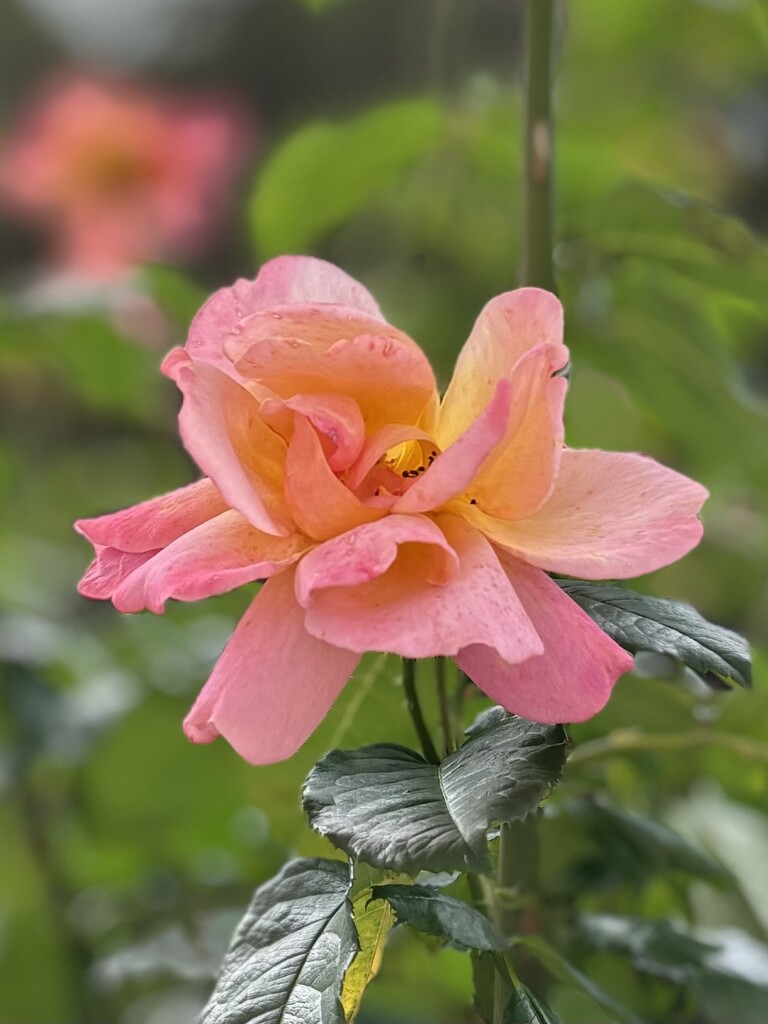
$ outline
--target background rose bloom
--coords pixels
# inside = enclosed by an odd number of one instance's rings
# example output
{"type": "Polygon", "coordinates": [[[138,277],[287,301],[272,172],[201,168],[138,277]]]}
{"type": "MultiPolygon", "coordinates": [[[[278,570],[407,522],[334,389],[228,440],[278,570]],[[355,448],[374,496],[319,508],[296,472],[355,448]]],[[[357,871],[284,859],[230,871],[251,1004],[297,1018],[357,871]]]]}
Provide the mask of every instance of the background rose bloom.
{"type": "Polygon", "coordinates": [[[527,288],[497,296],[480,314],[441,404],[428,360],[412,340],[385,321],[371,295],[342,271],[319,260],[284,256],[265,265],[254,282],[241,281],[216,293],[195,317],[186,348],[171,352],[163,367],[184,393],[179,425],[185,445],[207,478],[188,487],[114,515],[78,522],[77,529],[94,544],[97,556],[80,585],[86,597],[111,598],[119,611],[162,610],[166,599],[196,600],[259,579],[268,579],[240,623],[186,721],[186,733],[197,742],[224,735],[244,757],[260,764],[292,754],[319,723],[367,650],[387,651],[411,658],[451,655],[483,691],[509,710],[540,721],[578,721],[597,713],[632,660],[547,576],[547,570],[595,579],[634,576],[670,563],[691,550],[702,534],[696,514],[707,494],[703,487],[642,455],[566,449],[563,445],[564,378],[554,375],[567,364],[560,303],[548,292],[527,288]]]}
{"type": "Polygon", "coordinates": [[[0,164],[0,191],[16,215],[38,221],[52,232],[54,259],[59,268],[102,277],[143,261],[187,254],[201,246],[221,218],[230,199],[235,172],[246,151],[249,131],[238,107],[217,98],[173,96],[121,82],[82,77],[66,77],[52,81],[33,99],[6,141],[0,164]]]}

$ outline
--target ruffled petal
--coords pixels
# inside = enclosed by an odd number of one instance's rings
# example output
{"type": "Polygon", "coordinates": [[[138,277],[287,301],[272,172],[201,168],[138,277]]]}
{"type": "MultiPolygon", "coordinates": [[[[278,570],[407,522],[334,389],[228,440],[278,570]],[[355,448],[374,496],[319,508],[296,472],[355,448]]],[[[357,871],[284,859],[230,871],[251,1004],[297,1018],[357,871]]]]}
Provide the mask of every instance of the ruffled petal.
{"type": "Polygon", "coordinates": [[[78,520],[74,525],[75,530],[96,546],[115,548],[123,552],[153,552],[165,546],[189,530],[225,511],[228,506],[210,479],[204,479],[197,482],[115,513],[94,518],[78,520]]]}
{"type": "Polygon", "coordinates": [[[544,654],[513,665],[507,664],[491,646],[475,645],[462,650],[456,659],[459,666],[489,697],[510,711],[530,720],[549,723],[579,722],[588,719],[601,710],[608,700],[615,681],[632,667],[632,657],[612,640],[543,572],[502,554],[501,559],[525,610],[543,643],[544,654]]]}
{"type": "Polygon", "coordinates": [[[135,553],[122,551],[115,548],[96,545],[96,557],[89,566],[78,585],[78,592],[85,597],[102,600],[108,600],[123,581],[159,552],[151,551],[135,553]]]}
{"type": "Polygon", "coordinates": [[[292,518],[303,533],[316,540],[325,540],[365,523],[370,523],[384,515],[386,510],[366,507],[331,470],[317,434],[305,417],[296,414],[293,438],[289,446],[286,466],[285,493],[292,518]]]}
{"type": "Polygon", "coordinates": [[[294,303],[332,303],[356,308],[374,319],[384,321],[378,306],[366,289],[339,268],[323,260],[302,256],[280,256],[263,265],[254,281],[239,279],[234,285],[220,289],[205,303],[192,321],[186,348],[190,356],[218,367],[231,375],[235,374],[231,361],[223,352],[223,342],[228,335],[236,333],[245,318],[263,310],[294,303]]]}
{"type": "Polygon", "coordinates": [[[512,410],[505,437],[501,440],[492,456],[484,463],[473,486],[472,494],[481,510],[501,518],[516,519],[532,515],[548,498],[554,486],[564,439],[563,413],[567,382],[563,377],[552,377],[562,360],[561,347],[547,344],[530,349],[514,367],[510,379],[513,391],[512,410]]]}
{"type": "Polygon", "coordinates": [[[678,560],[699,543],[703,529],[697,515],[708,493],[703,486],[643,455],[592,450],[564,450],[553,494],[537,513],[530,518],[509,522],[487,515],[472,505],[465,515],[486,537],[516,556],[545,570],[591,579],[628,578],[647,573],[678,560]]]}
{"type": "Polygon", "coordinates": [[[179,416],[180,432],[186,448],[200,467],[214,482],[229,506],[237,510],[255,527],[273,535],[286,535],[293,531],[282,494],[286,443],[260,418],[258,402],[245,388],[212,365],[190,359],[183,350],[177,349],[166,358],[164,369],[175,381],[185,397],[179,416]]]}
{"type": "Polygon", "coordinates": [[[295,533],[287,537],[275,537],[255,529],[235,509],[229,511],[186,533],[127,576],[113,594],[113,603],[120,612],[137,612],[145,608],[161,615],[167,599],[192,601],[223,593],[241,585],[272,576],[297,560],[312,544],[308,538],[295,533]]]}
{"type": "Polygon", "coordinates": [[[225,348],[237,371],[283,398],[302,393],[342,394],[354,398],[361,410],[369,433],[388,422],[415,423],[432,407],[436,393],[434,374],[425,355],[408,336],[387,324],[364,315],[358,310],[326,305],[286,306],[250,317],[226,343],[225,348]]]}
{"type": "Polygon", "coordinates": [[[288,758],[303,744],[324,717],[356,667],[360,655],[333,647],[309,635],[303,626],[304,613],[294,597],[294,569],[289,569],[268,580],[243,617],[185,721],[185,733],[193,742],[204,743],[222,735],[240,755],[253,764],[268,764],[288,758]]]}
{"type": "Polygon", "coordinates": [[[357,460],[364,443],[365,427],[361,412],[355,401],[344,395],[300,395],[285,400],[273,398],[261,403],[261,417],[285,438],[290,439],[294,425],[294,412],[306,417],[317,433],[330,468],[336,473],[344,472],[357,460]]]}
{"type": "Polygon", "coordinates": [[[475,480],[484,463],[505,435],[509,421],[512,392],[511,381],[504,379],[498,382],[495,392],[488,406],[457,441],[435,459],[393,507],[394,511],[405,514],[425,512],[438,508],[452,498],[464,492],[475,480]]]}
{"type": "Polygon", "coordinates": [[[440,408],[438,440],[444,450],[463,433],[489,403],[499,380],[509,377],[515,364],[530,349],[542,343],[554,344],[558,351],[557,369],[565,367],[568,357],[567,349],[562,345],[563,323],[562,306],[553,294],[536,288],[523,288],[497,296],[490,301],[480,314],[458,358],[454,374],[440,408]]]}
{"type": "Polygon", "coordinates": [[[372,525],[361,527],[312,550],[298,566],[296,584],[298,601],[307,609],[305,624],[311,634],[337,646],[360,652],[371,650],[390,652],[413,658],[453,655],[468,645],[480,643],[494,646],[504,660],[519,661],[542,651],[542,645],[494,551],[479,533],[453,516],[440,517],[439,524],[425,517],[392,515],[372,525]]]}

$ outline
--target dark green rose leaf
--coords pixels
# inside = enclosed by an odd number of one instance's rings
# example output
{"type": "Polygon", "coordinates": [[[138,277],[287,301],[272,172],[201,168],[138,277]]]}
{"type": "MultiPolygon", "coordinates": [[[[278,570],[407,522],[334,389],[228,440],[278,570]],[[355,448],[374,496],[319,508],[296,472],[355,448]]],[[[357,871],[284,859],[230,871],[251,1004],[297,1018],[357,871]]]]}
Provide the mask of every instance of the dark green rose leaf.
{"type": "Polygon", "coordinates": [[[709,684],[721,689],[723,680],[747,687],[751,685],[752,676],[750,650],[745,639],[732,631],[708,622],[691,605],[644,595],[620,586],[574,580],[558,580],[560,587],[615,641],[630,652],[648,651],[671,656],[695,671],[709,684]]]}
{"type": "Polygon", "coordinates": [[[491,824],[525,818],[561,778],[567,751],[567,738],[561,726],[534,724],[495,708],[481,715],[470,730],[467,743],[437,766],[429,763],[419,754],[396,744],[378,744],[351,751],[333,751],[316,764],[305,784],[303,798],[304,807],[312,827],[350,855],[379,867],[415,874],[419,871],[490,871],[486,835],[491,824]]]}
{"type": "Polygon", "coordinates": [[[504,1013],[503,1024],[560,1024],[560,1020],[554,1012],[543,1004],[524,986],[520,986],[515,991],[504,1013]]]}
{"type": "Polygon", "coordinates": [[[565,807],[566,811],[585,825],[604,856],[619,869],[641,882],[661,871],[676,870],[714,882],[727,881],[730,877],[725,868],[717,861],[697,849],[681,836],[662,824],[615,807],[603,798],[570,801],[565,807]]]}
{"type": "Polygon", "coordinates": [[[277,876],[257,890],[251,904],[236,933],[224,963],[219,981],[201,1019],[201,1024],[285,1024],[289,1021],[300,1021],[304,1024],[345,1024],[340,995],[345,972],[358,951],[358,940],[348,896],[351,882],[349,868],[342,862],[318,859],[290,861],[277,876]]]}
{"type": "Polygon", "coordinates": [[[386,884],[373,887],[371,900],[387,900],[395,912],[399,923],[407,923],[427,934],[441,938],[460,949],[472,949],[488,951],[502,951],[509,945],[489,919],[468,904],[448,896],[434,889],[418,885],[386,884]]]}

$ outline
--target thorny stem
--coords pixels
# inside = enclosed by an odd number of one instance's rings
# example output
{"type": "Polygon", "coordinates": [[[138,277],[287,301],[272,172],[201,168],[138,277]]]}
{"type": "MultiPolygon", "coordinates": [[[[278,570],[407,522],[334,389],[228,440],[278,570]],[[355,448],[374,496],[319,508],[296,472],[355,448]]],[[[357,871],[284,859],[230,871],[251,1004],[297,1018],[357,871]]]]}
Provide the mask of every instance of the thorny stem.
{"type": "MultiPolygon", "coordinates": [[[[523,212],[524,225],[522,283],[554,290],[553,251],[552,106],[551,96],[554,13],[555,0],[526,0],[524,52],[524,124],[525,178],[523,212]]],[[[496,915],[499,928],[509,938],[521,929],[519,898],[535,890],[538,853],[538,815],[534,813],[522,821],[502,825],[499,846],[496,895],[496,915]],[[512,893],[518,898],[509,900],[512,893]]],[[[496,968],[493,1024],[502,1024],[510,984],[515,984],[515,976],[496,968]]]]}
{"type": "Polygon", "coordinates": [[[424,756],[430,763],[438,764],[440,760],[423,716],[416,687],[416,663],[413,659],[403,658],[403,685],[406,698],[407,707],[420,742],[424,756]]]}

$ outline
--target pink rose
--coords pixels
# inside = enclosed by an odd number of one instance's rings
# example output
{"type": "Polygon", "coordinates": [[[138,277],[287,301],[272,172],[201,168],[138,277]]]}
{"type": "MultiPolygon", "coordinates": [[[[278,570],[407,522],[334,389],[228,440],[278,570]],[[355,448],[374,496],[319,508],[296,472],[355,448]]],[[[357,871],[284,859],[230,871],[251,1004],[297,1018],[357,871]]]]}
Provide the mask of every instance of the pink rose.
{"type": "Polygon", "coordinates": [[[246,151],[247,131],[241,111],[218,99],[178,97],[142,89],[132,85],[82,77],[55,79],[33,100],[4,144],[0,165],[0,192],[14,213],[47,225],[53,237],[55,261],[60,268],[103,278],[139,262],[185,253],[202,244],[224,214],[236,170],[246,151]]]}
{"type": "Polygon", "coordinates": [[[385,320],[370,293],[339,269],[316,258],[280,257],[263,266],[256,280],[220,290],[204,305],[192,324],[186,348],[171,351],[163,367],[183,392],[180,434],[206,479],[125,511],[76,524],[97,553],[79,588],[84,595],[111,600],[121,612],[162,611],[166,599],[195,600],[259,579],[267,580],[236,629],[185,722],[188,737],[202,743],[223,735],[249,762],[267,763],[291,756],[320,722],[366,651],[387,651],[411,658],[451,655],[482,690],[507,709],[533,720],[557,722],[584,720],[603,708],[615,681],[633,662],[546,574],[550,571],[592,579],[632,577],[673,562],[695,546],[702,533],[697,513],[707,494],[702,486],[642,455],[563,447],[564,378],[553,375],[567,363],[560,302],[549,293],[529,287],[497,296],[483,309],[458,359],[453,379],[441,403],[430,364],[415,342],[385,320]]]}

